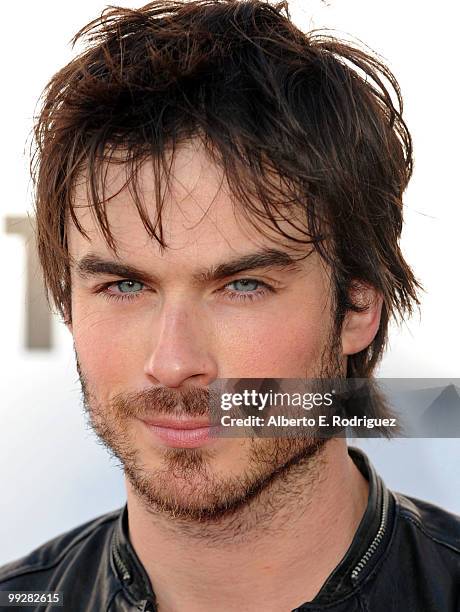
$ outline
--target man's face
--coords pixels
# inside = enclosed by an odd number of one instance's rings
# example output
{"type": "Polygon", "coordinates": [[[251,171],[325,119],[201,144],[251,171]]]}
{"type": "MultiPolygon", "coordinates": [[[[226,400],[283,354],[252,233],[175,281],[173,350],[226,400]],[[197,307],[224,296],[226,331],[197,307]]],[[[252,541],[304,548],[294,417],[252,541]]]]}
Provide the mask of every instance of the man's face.
{"type": "MultiPolygon", "coordinates": [[[[173,166],[173,179],[162,214],[166,251],[147,234],[127,188],[117,194],[124,181],[123,166],[108,164],[108,183],[111,199],[107,207],[108,220],[119,251],[117,257],[109,250],[87,203],[85,183],[77,185],[75,201],[77,215],[90,240],[85,239],[71,223],[69,227],[69,250],[74,262],[71,272],[72,294],[72,331],[86,407],[97,434],[123,463],[129,483],[149,507],[186,518],[213,517],[247,502],[282,473],[304,462],[321,447],[310,439],[232,438],[208,438],[187,446],[164,438],[145,423],[145,419],[203,416],[208,385],[218,378],[300,378],[336,375],[343,365],[342,356],[331,344],[332,314],[330,278],[316,253],[289,266],[284,255],[299,256],[274,230],[271,237],[261,235],[237,213],[219,170],[195,141],[179,148],[173,166]],[[137,272],[121,270],[119,266],[137,268],[137,272]]],[[[155,216],[153,173],[147,164],[141,170],[139,187],[152,220],[155,216]]]]}

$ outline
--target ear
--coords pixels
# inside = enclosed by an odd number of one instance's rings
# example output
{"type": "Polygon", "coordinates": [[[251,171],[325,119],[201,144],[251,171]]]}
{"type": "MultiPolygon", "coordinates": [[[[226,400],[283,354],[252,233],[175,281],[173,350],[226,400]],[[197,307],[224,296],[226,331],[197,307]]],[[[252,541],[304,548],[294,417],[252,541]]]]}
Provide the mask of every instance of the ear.
{"type": "Polygon", "coordinates": [[[368,347],[376,336],[380,323],[381,312],[383,300],[382,296],[374,287],[358,282],[354,282],[349,292],[350,301],[355,304],[366,307],[362,312],[356,312],[348,309],[343,322],[341,335],[342,345],[342,350],[344,355],[351,355],[359,352],[368,347]]]}

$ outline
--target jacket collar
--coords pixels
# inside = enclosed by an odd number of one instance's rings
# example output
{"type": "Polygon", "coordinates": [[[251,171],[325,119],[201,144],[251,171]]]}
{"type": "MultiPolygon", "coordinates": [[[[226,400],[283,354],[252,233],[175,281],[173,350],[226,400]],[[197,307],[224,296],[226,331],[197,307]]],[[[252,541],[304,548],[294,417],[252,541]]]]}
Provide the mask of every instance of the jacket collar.
{"type": "Polygon", "coordinates": [[[326,580],[316,597],[310,602],[302,605],[292,612],[301,612],[338,602],[351,594],[371,572],[377,565],[388,545],[391,538],[392,527],[394,520],[394,502],[393,497],[363,451],[354,447],[349,447],[348,452],[355,464],[369,483],[369,494],[367,507],[350,546],[341,561],[326,580]]]}
{"type": "MultiPolygon", "coordinates": [[[[338,602],[352,593],[377,565],[390,540],[394,515],[394,503],[393,498],[363,451],[349,446],[348,451],[355,464],[369,483],[369,494],[367,507],[351,544],[346,554],[327,579],[313,601],[303,604],[292,612],[300,612],[338,602]]],[[[122,584],[128,599],[138,602],[143,602],[142,610],[156,610],[154,593],[148,576],[130,542],[128,533],[128,509],[126,503],[121,512],[115,528],[112,540],[112,561],[118,577],[122,584]]]]}

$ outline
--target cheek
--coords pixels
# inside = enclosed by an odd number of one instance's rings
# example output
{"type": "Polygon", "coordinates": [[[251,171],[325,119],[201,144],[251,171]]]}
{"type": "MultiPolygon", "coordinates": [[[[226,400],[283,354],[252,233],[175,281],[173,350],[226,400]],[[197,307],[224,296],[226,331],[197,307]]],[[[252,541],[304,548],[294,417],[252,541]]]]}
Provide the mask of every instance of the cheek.
{"type": "Polygon", "coordinates": [[[143,352],[142,339],[146,335],[139,332],[135,325],[121,325],[119,316],[104,314],[100,312],[87,312],[76,308],[73,323],[73,338],[81,369],[92,389],[100,396],[111,395],[121,389],[125,389],[127,380],[136,380],[143,369],[142,356],[143,352]]]}
{"type": "Polygon", "coordinates": [[[221,355],[226,354],[226,358],[222,360],[223,372],[222,376],[228,378],[241,376],[258,378],[269,377],[287,378],[304,377],[307,369],[316,365],[329,336],[328,319],[325,312],[317,308],[307,308],[301,313],[298,309],[286,310],[282,319],[278,312],[262,313],[257,317],[241,320],[239,325],[235,326],[233,320],[231,329],[222,329],[222,337],[226,336],[228,341],[226,347],[222,349],[221,355]]]}

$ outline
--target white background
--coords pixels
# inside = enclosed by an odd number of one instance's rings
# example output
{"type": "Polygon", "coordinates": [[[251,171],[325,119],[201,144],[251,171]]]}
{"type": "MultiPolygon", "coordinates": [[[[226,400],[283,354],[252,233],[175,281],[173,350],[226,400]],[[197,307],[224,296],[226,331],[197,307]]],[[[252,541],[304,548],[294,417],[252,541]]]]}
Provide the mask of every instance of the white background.
{"type": "MultiPolygon", "coordinates": [[[[50,76],[73,56],[68,41],[80,27],[99,14],[106,4],[95,0],[72,3],[44,1],[6,4],[2,9],[1,63],[2,89],[1,107],[2,127],[1,165],[0,254],[2,264],[0,314],[1,351],[0,462],[0,564],[23,554],[53,536],[99,514],[123,505],[125,498],[122,474],[85,427],[80,404],[80,389],[74,363],[71,338],[60,322],[54,322],[54,350],[27,352],[23,349],[25,257],[23,240],[4,232],[5,217],[30,212],[31,194],[25,148],[38,95],[50,76]]],[[[407,258],[426,288],[422,303],[422,314],[401,329],[392,329],[390,347],[379,372],[379,376],[460,378],[458,317],[460,297],[458,277],[460,212],[458,189],[458,39],[456,2],[338,0],[327,3],[291,1],[292,17],[301,28],[328,27],[356,36],[384,56],[400,82],[405,100],[405,115],[415,141],[415,174],[406,196],[406,223],[402,243],[407,258]]],[[[370,457],[390,487],[434,502],[460,513],[460,449],[458,440],[400,440],[389,442],[373,440],[365,444],[370,457]]],[[[125,1],[124,6],[137,7],[138,3],[125,1]]]]}

